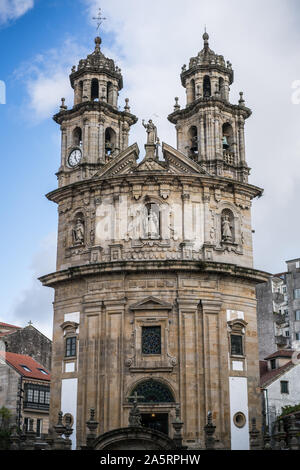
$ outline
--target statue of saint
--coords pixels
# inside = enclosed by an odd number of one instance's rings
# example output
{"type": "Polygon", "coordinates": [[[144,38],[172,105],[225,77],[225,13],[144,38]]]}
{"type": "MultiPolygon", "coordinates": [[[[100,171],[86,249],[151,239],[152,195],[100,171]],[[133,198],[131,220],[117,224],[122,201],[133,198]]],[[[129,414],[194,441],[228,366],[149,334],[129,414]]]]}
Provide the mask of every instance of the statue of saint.
{"type": "Polygon", "coordinates": [[[157,140],[157,129],[151,119],[150,119],[146,125],[144,120],[142,120],[142,124],[145,128],[148,135],[147,138],[147,144],[150,145],[156,144],[157,140]]]}
{"type": "Polygon", "coordinates": [[[159,237],[159,220],[158,216],[156,212],[153,208],[153,205],[145,206],[144,216],[143,219],[144,237],[147,238],[154,239],[159,237]]]}
{"type": "Polygon", "coordinates": [[[224,215],[222,218],[222,240],[224,241],[231,242],[232,240],[232,233],[229,216],[228,215],[224,215]]]}
{"type": "Polygon", "coordinates": [[[83,244],[84,242],[84,225],[81,219],[79,217],[76,222],[76,224],[73,230],[73,238],[74,244],[83,244]]]}

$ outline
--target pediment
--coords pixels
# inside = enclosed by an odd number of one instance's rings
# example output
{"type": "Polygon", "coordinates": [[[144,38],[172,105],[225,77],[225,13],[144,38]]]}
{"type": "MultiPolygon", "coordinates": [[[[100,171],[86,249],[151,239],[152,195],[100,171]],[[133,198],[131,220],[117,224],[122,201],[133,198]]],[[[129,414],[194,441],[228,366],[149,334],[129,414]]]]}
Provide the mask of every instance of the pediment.
{"type": "Polygon", "coordinates": [[[151,296],[150,296],[130,306],[130,310],[170,310],[172,309],[172,305],[155,297],[151,296]]]}
{"type": "Polygon", "coordinates": [[[195,162],[171,146],[163,142],[162,147],[164,158],[168,165],[170,173],[176,173],[180,174],[184,173],[189,174],[202,174],[206,176],[211,176],[199,163],[195,162]]]}
{"type": "Polygon", "coordinates": [[[139,154],[139,150],[138,145],[135,143],[120,153],[117,157],[113,158],[110,162],[106,163],[94,176],[94,178],[99,177],[106,177],[119,175],[124,174],[129,174],[131,169],[136,168],[136,162],[138,158],[139,154]]]}
{"type": "Polygon", "coordinates": [[[164,165],[160,162],[156,160],[150,159],[144,159],[134,170],[134,172],[154,171],[166,171],[166,169],[164,165]]]}

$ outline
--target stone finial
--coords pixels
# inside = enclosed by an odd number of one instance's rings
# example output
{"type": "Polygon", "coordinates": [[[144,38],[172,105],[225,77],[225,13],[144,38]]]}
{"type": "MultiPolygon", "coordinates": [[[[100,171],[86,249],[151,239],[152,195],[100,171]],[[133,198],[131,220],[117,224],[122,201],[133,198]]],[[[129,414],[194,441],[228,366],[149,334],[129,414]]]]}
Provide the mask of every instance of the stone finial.
{"type": "Polygon", "coordinates": [[[204,427],[205,437],[205,445],[206,449],[214,449],[215,440],[214,436],[213,436],[215,432],[216,426],[213,425],[212,416],[212,412],[210,411],[208,411],[207,418],[207,423],[204,427]]]}
{"type": "Polygon", "coordinates": [[[137,400],[134,400],[132,409],[130,410],[129,417],[129,426],[142,426],[141,421],[141,416],[140,411],[137,405],[137,400]]]}
{"type": "Polygon", "coordinates": [[[287,428],[288,434],[288,444],[289,450],[299,450],[299,436],[298,438],[299,433],[299,429],[296,423],[296,420],[295,415],[291,415],[288,420],[288,430],[287,428]]]}
{"type": "Polygon", "coordinates": [[[58,414],[58,421],[56,425],[55,424],[54,429],[57,435],[60,437],[64,434],[65,430],[65,426],[63,424],[63,413],[61,410],[58,414]]]}
{"type": "Polygon", "coordinates": [[[204,50],[207,51],[209,47],[209,41],[208,43],[209,37],[209,36],[207,32],[206,33],[206,29],[202,37],[204,41],[204,50]]]}
{"type": "Polygon", "coordinates": [[[250,432],[249,431],[250,437],[250,449],[252,450],[256,450],[261,449],[261,444],[259,440],[259,437],[260,433],[256,426],[256,419],[257,418],[253,417],[251,423],[252,421],[252,424],[250,432]]]}
{"type": "Polygon", "coordinates": [[[130,112],[129,99],[127,98],[125,98],[125,104],[124,109],[126,112],[130,112]]]}
{"type": "Polygon", "coordinates": [[[241,106],[245,106],[245,101],[243,97],[243,92],[238,93],[240,94],[239,105],[241,106]]]}
{"type": "Polygon", "coordinates": [[[184,424],[182,420],[181,422],[180,415],[180,406],[181,405],[177,404],[175,410],[175,419],[172,423],[174,430],[175,431],[173,439],[175,443],[178,448],[182,447],[182,429],[184,424]]]}
{"type": "Polygon", "coordinates": [[[100,52],[100,46],[102,41],[100,37],[98,36],[97,36],[94,41],[95,43],[95,52],[100,52]]]}
{"type": "Polygon", "coordinates": [[[63,111],[67,109],[67,106],[65,104],[65,98],[61,98],[61,103],[60,110],[63,111]]]}
{"type": "Polygon", "coordinates": [[[98,423],[95,419],[95,410],[96,409],[92,408],[90,410],[90,416],[89,421],[86,422],[87,428],[88,426],[89,434],[90,435],[92,435],[96,437],[95,432],[98,426],[99,422],[98,423]]]}
{"type": "Polygon", "coordinates": [[[176,111],[180,109],[180,107],[179,102],[178,104],[179,98],[177,97],[175,97],[175,100],[174,111],[176,111]]]}

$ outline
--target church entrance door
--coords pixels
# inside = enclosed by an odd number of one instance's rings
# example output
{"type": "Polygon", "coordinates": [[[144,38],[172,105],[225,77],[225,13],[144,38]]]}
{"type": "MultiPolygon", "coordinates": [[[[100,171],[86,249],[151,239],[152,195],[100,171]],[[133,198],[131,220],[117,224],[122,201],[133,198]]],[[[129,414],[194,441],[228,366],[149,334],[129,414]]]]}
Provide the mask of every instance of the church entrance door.
{"type": "Polygon", "coordinates": [[[162,432],[167,435],[168,435],[168,414],[166,413],[142,413],[141,415],[142,425],[151,429],[162,432]]]}

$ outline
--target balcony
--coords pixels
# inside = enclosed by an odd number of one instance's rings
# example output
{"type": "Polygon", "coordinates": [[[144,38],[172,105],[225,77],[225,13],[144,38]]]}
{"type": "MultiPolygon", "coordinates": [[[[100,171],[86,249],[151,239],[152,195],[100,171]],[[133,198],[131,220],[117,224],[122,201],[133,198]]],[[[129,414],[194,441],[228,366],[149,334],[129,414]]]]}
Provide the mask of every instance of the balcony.
{"type": "Polygon", "coordinates": [[[289,339],[291,338],[281,335],[277,336],[275,336],[275,341],[279,348],[284,348],[288,346],[289,344],[289,339]]]}
{"type": "Polygon", "coordinates": [[[23,405],[24,410],[34,410],[45,411],[49,411],[49,404],[42,403],[38,403],[26,401],[25,402],[24,400],[23,405]]]}

